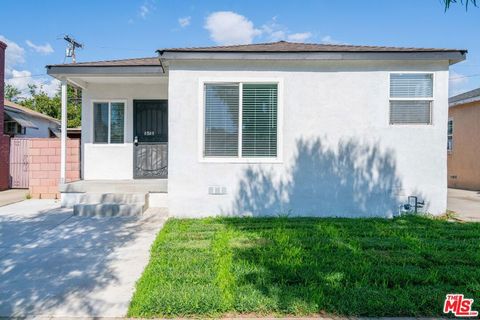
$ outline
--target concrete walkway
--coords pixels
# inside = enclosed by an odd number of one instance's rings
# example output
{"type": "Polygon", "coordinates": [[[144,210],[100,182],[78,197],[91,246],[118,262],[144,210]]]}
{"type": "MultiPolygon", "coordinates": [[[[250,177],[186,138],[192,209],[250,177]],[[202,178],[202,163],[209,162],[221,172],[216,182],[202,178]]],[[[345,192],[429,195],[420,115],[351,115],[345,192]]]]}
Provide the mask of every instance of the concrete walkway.
{"type": "Polygon", "coordinates": [[[28,193],[28,189],[8,189],[10,190],[1,191],[0,194],[0,207],[18,202],[25,200],[28,193]]]}
{"type": "Polygon", "coordinates": [[[473,221],[480,222],[480,191],[474,191],[455,189],[448,189],[448,201],[447,208],[457,214],[459,219],[466,221],[473,221]]]}
{"type": "Polygon", "coordinates": [[[110,217],[98,218],[73,216],[71,210],[61,209],[56,202],[49,200],[28,200],[0,208],[0,316],[59,317],[125,317],[134,289],[135,282],[140,276],[149,259],[149,250],[151,245],[166,219],[164,214],[150,210],[140,217],[110,217]]]}

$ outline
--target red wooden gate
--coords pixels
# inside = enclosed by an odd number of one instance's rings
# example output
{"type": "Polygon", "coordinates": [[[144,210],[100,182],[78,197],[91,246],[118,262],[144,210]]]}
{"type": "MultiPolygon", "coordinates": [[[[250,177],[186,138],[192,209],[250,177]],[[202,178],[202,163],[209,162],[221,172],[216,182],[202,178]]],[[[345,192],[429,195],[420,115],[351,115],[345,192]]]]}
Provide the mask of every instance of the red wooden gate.
{"type": "Polygon", "coordinates": [[[10,188],[29,188],[29,149],[28,144],[29,140],[21,138],[12,138],[10,145],[10,188]]]}

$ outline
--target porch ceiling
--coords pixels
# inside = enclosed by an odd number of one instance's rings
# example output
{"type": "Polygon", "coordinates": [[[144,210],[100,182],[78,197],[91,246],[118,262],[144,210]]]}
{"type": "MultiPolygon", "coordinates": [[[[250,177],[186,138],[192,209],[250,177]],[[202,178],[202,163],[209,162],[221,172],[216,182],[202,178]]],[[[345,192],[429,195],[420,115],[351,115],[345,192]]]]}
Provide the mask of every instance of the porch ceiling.
{"type": "Polygon", "coordinates": [[[168,85],[168,77],[164,75],[160,76],[98,76],[72,76],[66,77],[67,81],[76,86],[80,87],[84,89],[90,84],[155,84],[168,85]]]}

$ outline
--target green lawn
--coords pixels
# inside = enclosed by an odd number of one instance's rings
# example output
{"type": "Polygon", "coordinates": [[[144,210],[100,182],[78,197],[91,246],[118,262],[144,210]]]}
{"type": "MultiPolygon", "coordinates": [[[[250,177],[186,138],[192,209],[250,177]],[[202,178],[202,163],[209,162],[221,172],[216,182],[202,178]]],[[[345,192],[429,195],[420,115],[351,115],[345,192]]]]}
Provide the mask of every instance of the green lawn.
{"type": "Polygon", "coordinates": [[[270,315],[303,315],[323,313],[340,315],[375,316],[441,316],[446,293],[463,293],[466,297],[476,299],[473,308],[480,311],[480,224],[462,224],[411,216],[391,220],[375,219],[256,218],[224,218],[193,220],[170,220],[159,234],[152,248],[151,259],[138,284],[127,315],[135,317],[190,316],[218,316],[223,314],[250,313],[270,315]]]}

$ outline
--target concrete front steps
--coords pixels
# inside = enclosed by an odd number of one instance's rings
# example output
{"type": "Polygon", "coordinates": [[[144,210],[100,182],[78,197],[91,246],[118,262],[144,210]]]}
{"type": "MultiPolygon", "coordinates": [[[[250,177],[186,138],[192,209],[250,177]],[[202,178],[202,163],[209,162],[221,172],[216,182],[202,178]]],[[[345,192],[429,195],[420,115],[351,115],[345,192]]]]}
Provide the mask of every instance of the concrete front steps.
{"type": "Polygon", "coordinates": [[[62,199],[62,207],[73,207],[74,215],[83,216],[133,216],[143,214],[148,208],[149,193],[89,193],[82,193],[70,194],[68,198],[62,199]]]}
{"type": "Polygon", "coordinates": [[[132,180],[81,180],[60,185],[61,202],[61,206],[65,208],[74,208],[74,215],[93,216],[125,216],[138,215],[144,213],[148,208],[157,209],[161,209],[162,212],[168,212],[168,179],[134,179],[132,180]]]}

